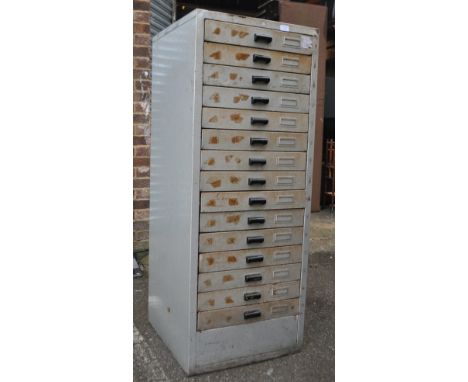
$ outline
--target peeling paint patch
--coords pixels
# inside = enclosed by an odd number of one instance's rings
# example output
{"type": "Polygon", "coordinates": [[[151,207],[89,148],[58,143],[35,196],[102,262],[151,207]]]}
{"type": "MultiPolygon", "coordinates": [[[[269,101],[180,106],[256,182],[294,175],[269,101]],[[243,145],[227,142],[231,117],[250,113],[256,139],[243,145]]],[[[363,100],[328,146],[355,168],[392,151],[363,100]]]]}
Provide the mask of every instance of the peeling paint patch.
{"type": "Polygon", "coordinates": [[[214,262],[214,258],[212,257],[207,257],[207,259],[206,259],[209,266],[211,266],[214,262]]]}
{"type": "Polygon", "coordinates": [[[230,80],[235,80],[237,77],[237,73],[230,73],[229,76],[230,80]]]}
{"type": "Polygon", "coordinates": [[[228,256],[227,262],[228,261],[230,263],[235,263],[237,262],[237,258],[234,256],[228,256]]]}
{"type": "Polygon", "coordinates": [[[234,279],[232,275],[224,275],[223,278],[223,282],[225,283],[233,280],[234,279]]]}
{"type": "Polygon", "coordinates": [[[227,238],[226,242],[228,243],[226,244],[234,244],[236,242],[236,238],[234,237],[229,237],[231,238],[227,238]]]}
{"type": "Polygon", "coordinates": [[[237,113],[236,114],[232,114],[230,115],[230,119],[236,123],[240,123],[243,119],[244,118],[240,115],[242,114],[237,113]]]}
{"type": "Polygon", "coordinates": [[[230,176],[230,182],[233,184],[238,184],[240,180],[240,178],[236,176],[230,176]]]}
{"type": "Polygon", "coordinates": [[[242,136],[234,136],[233,138],[232,136],[231,142],[235,144],[240,142],[245,138],[242,136]]]}
{"type": "Polygon", "coordinates": [[[231,304],[234,303],[234,302],[231,296],[227,296],[225,299],[225,303],[227,304],[231,304]]]}
{"type": "Polygon", "coordinates": [[[214,123],[218,121],[218,117],[216,115],[212,117],[209,119],[210,124],[211,123],[214,123]]]}
{"type": "Polygon", "coordinates": [[[213,32],[214,34],[219,35],[221,31],[221,30],[218,26],[213,32]]]}
{"type": "Polygon", "coordinates": [[[210,166],[215,164],[215,159],[213,158],[209,158],[207,162],[208,166],[209,164],[210,166]]]}
{"type": "Polygon", "coordinates": [[[216,206],[216,200],[214,199],[212,199],[207,202],[207,206],[213,207],[216,206]]]}
{"type": "Polygon", "coordinates": [[[238,205],[238,201],[237,198],[229,198],[228,203],[230,206],[234,206],[238,205]]]}
{"type": "Polygon", "coordinates": [[[209,140],[209,143],[212,144],[218,144],[218,137],[216,136],[211,136],[209,140]]]}
{"type": "Polygon", "coordinates": [[[209,180],[209,183],[213,188],[217,188],[221,186],[221,180],[219,179],[212,179],[214,180],[209,180]]]}
{"type": "Polygon", "coordinates": [[[248,53],[236,53],[235,57],[237,61],[238,60],[243,61],[247,59],[248,57],[249,59],[250,54],[248,53]]]}
{"type": "MultiPolygon", "coordinates": [[[[237,224],[240,220],[240,215],[228,215],[226,218],[226,222],[228,223],[232,223],[237,224]]],[[[229,256],[229,258],[232,258],[234,256],[229,256]]]]}
{"type": "Polygon", "coordinates": [[[215,93],[210,96],[210,100],[213,100],[214,103],[219,103],[220,101],[220,97],[219,93],[215,93]]]}
{"type": "Polygon", "coordinates": [[[210,56],[212,58],[218,60],[221,58],[221,51],[215,51],[217,52],[213,52],[210,56]]]}
{"type": "Polygon", "coordinates": [[[219,76],[219,72],[215,71],[217,72],[213,72],[209,77],[210,78],[217,79],[219,76]]]}

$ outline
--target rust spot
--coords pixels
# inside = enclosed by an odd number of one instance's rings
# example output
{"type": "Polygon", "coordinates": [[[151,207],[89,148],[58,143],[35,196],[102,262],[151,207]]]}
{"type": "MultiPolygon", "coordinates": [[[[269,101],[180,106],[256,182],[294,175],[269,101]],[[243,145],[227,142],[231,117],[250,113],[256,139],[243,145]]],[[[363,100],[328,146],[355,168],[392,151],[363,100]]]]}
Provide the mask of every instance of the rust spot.
{"type": "Polygon", "coordinates": [[[227,296],[225,299],[225,303],[227,304],[231,304],[234,303],[234,302],[231,296],[227,296]]]}
{"type": "Polygon", "coordinates": [[[229,76],[230,80],[235,80],[237,77],[237,73],[230,73],[229,76]]]}
{"type": "Polygon", "coordinates": [[[215,34],[219,35],[221,31],[219,27],[218,27],[212,32],[215,34]]]}
{"type": "Polygon", "coordinates": [[[218,137],[216,136],[211,136],[209,140],[209,143],[212,144],[217,144],[218,142],[218,137]]]}
{"type": "Polygon", "coordinates": [[[232,319],[232,316],[227,316],[226,319],[227,323],[228,322],[232,319]]]}
{"type": "Polygon", "coordinates": [[[206,287],[210,287],[212,284],[210,279],[206,279],[204,282],[204,283],[206,287]]]}
{"type": "MultiPolygon", "coordinates": [[[[232,223],[237,224],[240,220],[240,215],[228,215],[226,218],[226,222],[228,223],[232,223]]],[[[229,256],[232,257],[234,256],[229,256]]]]}
{"type": "Polygon", "coordinates": [[[238,157],[237,156],[235,160],[238,165],[241,161],[242,160],[238,157]]]}
{"type": "Polygon", "coordinates": [[[207,162],[208,165],[214,165],[215,163],[215,159],[214,158],[210,158],[207,162]]]}
{"type": "Polygon", "coordinates": [[[226,155],[225,158],[225,162],[227,163],[231,162],[230,161],[233,157],[233,155],[226,155]]]}
{"type": "Polygon", "coordinates": [[[207,238],[205,241],[206,244],[208,245],[212,245],[213,243],[213,238],[207,238]]]}
{"type": "Polygon", "coordinates": [[[231,238],[227,238],[226,242],[228,243],[226,244],[234,244],[236,240],[235,237],[229,237],[231,238]]]}
{"type": "Polygon", "coordinates": [[[216,115],[212,117],[209,119],[209,122],[214,123],[218,121],[218,117],[216,115]]]}
{"type": "Polygon", "coordinates": [[[228,261],[229,263],[233,263],[237,262],[237,258],[234,256],[228,256],[227,262],[228,261]]]}
{"type": "Polygon", "coordinates": [[[224,284],[226,282],[232,281],[234,279],[232,275],[227,275],[223,276],[223,280],[224,284]]]}
{"type": "Polygon", "coordinates": [[[219,51],[215,51],[217,52],[213,52],[210,56],[211,57],[214,59],[219,60],[221,57],[221,52],[219,51]]]}
{"type": "Polygon", "coordinates": [[[208,303],[210,306],[214,306],[215,302],[215,300],[214,299],[210,299],[209,298],[208,303]]]}
{"type": "Polygon", "coordinates": [[[236,53],[235,57],[237,61],[238,60],[239,60],[243,61],[247,59],[250,55],[251,54],[245,53],[236,53]]]}
{"type": "Polygon", "coordinates": [[[230,206],[234,206],[238,205],[238,201],[237,198],[229,198],[228,203],[230,206]]]}
{"type": "Polygon", "coordinates": [[[209,78],[213,78],[215,79],[219,77],[219,72],[216,72],[212,73],[209,77],[209,78]]]}
{"type": "Polygon", "coordinates": [[[210,220],[207,222],[207,226],[209,227],[212,227],[216,225],[216,220],[210,220]]]}
{"type": "Polygon", "coordinates": [[[207,202],[207,206],[213,207],[216,206],[216,200],[214,199],[212,199],[207,202]]]}
{"type": "Polygon", "coordinates": [[[230,119],[236,123],[240,123],[243,119],[244,118],[240,115],[242,114],[236,113],[238,114],[232,114],[230,115],[230,119]]]}
{"type": "Polygon", "coordinates": [[[230,176],[230,182],[234,184],[238,184],[240,180],[240,178],[236,176],[230,176]]]}
{"type": "Polygon", "coordinates": [[[249,34],[249,33],[244,31],[240,31],[239,33],[239,37],[242,38],[243,38],[249,34]]]}
{"type": "Polygon", "coordinates": [[[232,37],[236,36],[239,32],[238,30],[232,29],[231,31],[231,35],[232,37]]]}
{"type": "Polygon", "coordinates": [[[241,142],[244,138],[243,136],[234,136],[234,138],[233,136],[231,140],[232,142],[233,143],[237,143],[241,142]]]}
{"type": "Polygon", "coordinates": [[[243,94],[239,94],[239,96],[237,96],[233,97],[233,102],[236,103],[237,103],[242,100],[242,101],[246,101],[249,97],[248,95],[243,94]]]}
{"type": "Polygon", "coordinates": [[[213,181],[209,182],[213,188],[217,188],[221,186],[221,180],[219,179],[214,179],[216,180],[211,180],[213,181]]]}
{"type": "Polygon", "coordinates": [[[215,93],[211,95],[210,99],[214,101],[212,102],[218,103],[220,102],[220,98],[219,93],[215,93]]]}
{"type": "Polygon", "coordinates": [[[211,266],[214,262],[214,258],[212,257],[207,257],[207,259],[206,259],[209,266],[211,266]]]}

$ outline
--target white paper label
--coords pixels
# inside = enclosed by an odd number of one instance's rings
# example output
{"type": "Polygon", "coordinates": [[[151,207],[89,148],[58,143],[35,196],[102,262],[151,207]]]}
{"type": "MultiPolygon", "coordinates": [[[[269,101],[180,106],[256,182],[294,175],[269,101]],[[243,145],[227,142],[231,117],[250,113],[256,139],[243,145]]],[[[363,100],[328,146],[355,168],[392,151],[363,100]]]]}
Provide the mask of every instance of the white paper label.
{"type": "Polygon", "coordinates": [[[282,31],[289,32],[289,25],[280,24],[282,25],[280,25],[280,30],[282,31]]]}
{"type": "Polygon", "coordinates": [[[312,39],[308,36],[301,35],[301,48],[305,49],[309,49],[312,48],[312,39]]]}

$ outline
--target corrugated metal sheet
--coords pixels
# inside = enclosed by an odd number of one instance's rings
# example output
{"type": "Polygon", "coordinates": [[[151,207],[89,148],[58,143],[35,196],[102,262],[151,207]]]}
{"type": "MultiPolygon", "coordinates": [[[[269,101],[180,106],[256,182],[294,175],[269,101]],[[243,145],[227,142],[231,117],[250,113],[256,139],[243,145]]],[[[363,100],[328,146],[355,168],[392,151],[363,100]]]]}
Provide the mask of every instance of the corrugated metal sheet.
{"type": "Polygon", "coordinates": [[[150,23],[151,35],[153,36],[161,31],[170,25],[173,21],[173,0],[151,0],[151,12],[150,23]]]}

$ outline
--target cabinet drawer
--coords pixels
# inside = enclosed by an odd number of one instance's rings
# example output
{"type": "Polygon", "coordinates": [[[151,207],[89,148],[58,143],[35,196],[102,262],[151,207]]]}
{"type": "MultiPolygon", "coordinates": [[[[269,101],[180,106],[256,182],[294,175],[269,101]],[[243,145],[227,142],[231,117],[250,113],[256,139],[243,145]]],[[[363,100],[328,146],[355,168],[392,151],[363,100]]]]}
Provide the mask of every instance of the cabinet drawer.
{"type": "Polygon", "coordinates": [[[203,311],[249,305],[287,299],[298,298],[300,288],[299,281],[271,284],[253,287],[239,288],[227,290],[207,292],[198,294],[198,311],[203,311]]]}
{"type": "Polygon", "coordinates": [[[207,292],[217,290],[221,290],[260,285],[299,280],[300,279],[301,263],[288,264],[270,267],[262,267],[250,269],[245,269],[206,273],[199,274],[198,283],[198,292],[207,292]]]}
{"type": "Polygon", "coordinates": [[[294,209],[290,210],[279,210],[257,211],[233,212],[200,213],[200,232],[213,232],[237,230],[259,229],[272,228],[303,226],[304,209],[294,209]]]}
{"type": "Polygon", "coordinates": [[[284,72],[270,71],[221,65],[205,64],[203,70],[203,83],[207,85],[264,90],[297,93],[304,93],[308,94],[310,89],[310,76],[306,75],[284,72]]]}
{"type": "Polygon", "coordinates": [[[204,62],[206,63],[235,66],[261,69],[306,74],[310,74],[311,70],[311,56],[254,48],[245,47],[223,44],[206,42],[204,45],[204,62]]]}
{"type": "Polygon", "coordinates": [[[240,231],[205,233],[201,233],[199,237],[199,252],[213,252],[225,250],[233,250],[254,248],[273,247],[277,246],[301,244],[303,236],[303,227],[286,227],[282,228],[240,231]]]}
{"type": "Polygon", "coordinates": [[[250,151],[225,151],[201,150],[201,169],[204,170],[257,170],[274,171],[285,170],[294,171],[305,170],[306,166],[306,154],[301,152],[267,152],[257,153],[250,151]]]}
{"type": "Polygon", "coordinates": [[[305,171],[202,171],[200,175],[200,191],[223,191],[246,190],[270,190],[293,189],[305,189],[305,171]]]}
{"type": "Polygon", "coordinates": [[[306,203],[304,190],[287,190],[283,191],[224,192],[201,192],[201,212],[241,211],[252,210],[265,210],[278,209],[301,208],[305,207],[306,203]]]}
{"type": "Polygon", "coordinates": [[[297,113],[275,112],[216,108],[203,108],[202,115],[202,127],[206,128],[217,129],[255,130],[266,131],[308,132],[308,114],[297,113]]]}
{"type": "Polygon", "coordinates": [[[198,314],[197,329],[201,331],[202,330],[243,324],[286,316],[298,315],[299,299],[291,299],[240,307],[229,308],[210,311],[200,312],[198,314]]]}
{"type": "Polygon", "coordinates": [[[205,41],[220,42],[235,45],[248,46],[304,54],[312,55],[313,40],[311,36],[259,27],[255,27],[211,20],[205,20],[205,41]]]}
{"type": "Polygon", "coordinates": [[[257,131],[231,130],[202,129],[202,149],[221,150],[243,150],[266,151],[306,151],[307,147],[307,133],[296,133],[257,131]]]}
{"type": "Polygon", "coordinates": [[[294,93],[276,92],[247,89],[239,89],[223,87],[209,86],[203,86],[203,106],[229,108],[237,108],[255,110],[260,110],[279,111],[307,113],[309,108],[309,95],[294,93]]]}
{"type": "Polygon", "coordinates": [[[214,272],[235,269],[246,269],[300,262],[302,254],[302,245],[296,245],[294,246],[289,246],[236,251],[205,253],[199,255],[199,273],[210,272],[214,272]]]}

